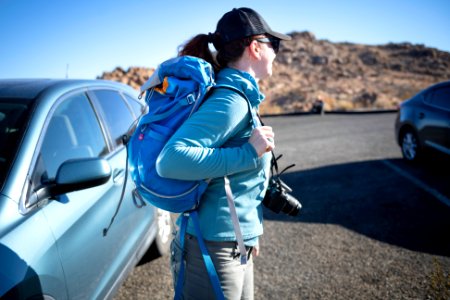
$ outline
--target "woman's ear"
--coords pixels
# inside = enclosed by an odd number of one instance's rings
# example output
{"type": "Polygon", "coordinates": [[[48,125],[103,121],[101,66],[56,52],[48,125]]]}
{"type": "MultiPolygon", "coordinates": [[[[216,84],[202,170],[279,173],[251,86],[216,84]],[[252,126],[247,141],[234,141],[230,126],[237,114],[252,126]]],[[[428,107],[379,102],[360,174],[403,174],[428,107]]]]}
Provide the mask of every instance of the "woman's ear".
{"type": "Polygon", "coordinates": [[[262,51],[260,43],[259,43],[255,40],[253,40],[250,44],[247,49],[250,57],[259,60],[261,57],[261,51],[262,51]]]}

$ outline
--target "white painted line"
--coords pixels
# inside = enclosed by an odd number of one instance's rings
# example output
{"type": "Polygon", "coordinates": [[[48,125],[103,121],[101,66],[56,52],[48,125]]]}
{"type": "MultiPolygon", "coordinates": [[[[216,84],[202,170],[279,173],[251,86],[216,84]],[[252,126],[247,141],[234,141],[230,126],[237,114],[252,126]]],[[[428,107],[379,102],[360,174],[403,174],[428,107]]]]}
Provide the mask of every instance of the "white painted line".
{"type": "Polygon", "coordinates": [[[440,201],[450,207],[450,199],[445,196],[438,191],[432,188],[423,182],[416,178],[410,174],[404,171],[390,162],[386,160],[382,160],[383,163],[387,166],[392,169],[400,175],[404,177],[419,187],[432,195],[440,201]]]}

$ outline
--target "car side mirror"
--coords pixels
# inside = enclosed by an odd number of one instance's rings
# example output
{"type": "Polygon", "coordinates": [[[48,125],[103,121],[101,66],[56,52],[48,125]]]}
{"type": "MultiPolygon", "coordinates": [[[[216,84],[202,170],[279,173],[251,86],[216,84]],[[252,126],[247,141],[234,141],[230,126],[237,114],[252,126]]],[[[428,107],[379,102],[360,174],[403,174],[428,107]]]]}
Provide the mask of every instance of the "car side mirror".
{"type": "Polygon", "coordinates": [[[94,187],[106,183],[110,178],[112,173],[110,165],[106,160],[98,158],[85,158],[83,159],[72,159],[64,162],[59,168],[55,178],[54,185],[51,189],[50,196],[57,196],[61,194],[94,187]]]}
{"type": "Polygon", "coordinates": [[[42,200],[48,198],[52,198],[66,193],[98,186],[107,182],[110,178],[112,173],[110,165],[105,159],[97,158],[84,158],[80,159],[73,159],[65,161],[58,169],[55,179],[47,182],[43,186],[29,194],[25,210],[31,209],[36,204],[42,200]]]}

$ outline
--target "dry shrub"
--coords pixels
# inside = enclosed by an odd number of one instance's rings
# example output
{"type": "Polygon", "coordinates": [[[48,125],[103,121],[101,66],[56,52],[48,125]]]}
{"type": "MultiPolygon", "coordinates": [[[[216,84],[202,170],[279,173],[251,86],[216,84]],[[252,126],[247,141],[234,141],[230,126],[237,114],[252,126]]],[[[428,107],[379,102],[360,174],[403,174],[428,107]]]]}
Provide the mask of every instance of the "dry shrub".
{"type": "Polygon", "coordinates": [[[446,300],[450,299],[450,270],[444,270],[441,263],[434,257],[433,262],[434,268],[432,272],[429,276],[429,282],[428,299],[439,300],[446,300]]]}
{"type": "Polygon", "coordinates": [[[353,102],[346,100],[337,100],[335,109],[339,111],[349,111],[355,108],[353,102]]]}

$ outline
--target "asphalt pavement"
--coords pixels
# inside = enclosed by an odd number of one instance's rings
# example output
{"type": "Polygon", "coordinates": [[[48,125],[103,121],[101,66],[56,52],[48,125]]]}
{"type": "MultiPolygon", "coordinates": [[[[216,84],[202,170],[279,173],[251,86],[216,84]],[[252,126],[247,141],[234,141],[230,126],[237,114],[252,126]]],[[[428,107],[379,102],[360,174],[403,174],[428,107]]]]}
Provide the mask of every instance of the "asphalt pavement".
{"type": "MultiPolygon", "coordinates": [[[[395,141],[394,130],[395,112],[382,114],[318,115],[306,115],[264,118],[265,124],[275,127],[276,154],[284,154],[279,161],[280,168],[295,163],[294,167],[281,177],[294,189],[293,195],[304,205],[299,216],[293,217],[265,211],[265,231],[261,241],[261,255],[255,259],[255,299],[440,299],[450,299],[450,289],[447,282],[450,277],[450,186],[450,165],[447,158],[436,156],[418,164],[408,164],[401,159],[401,152],[395,141]]],[[[173,297],[168,257],[163,257],[138,267],[124,283],[115,299],[169,299],[173,297]]]]}

